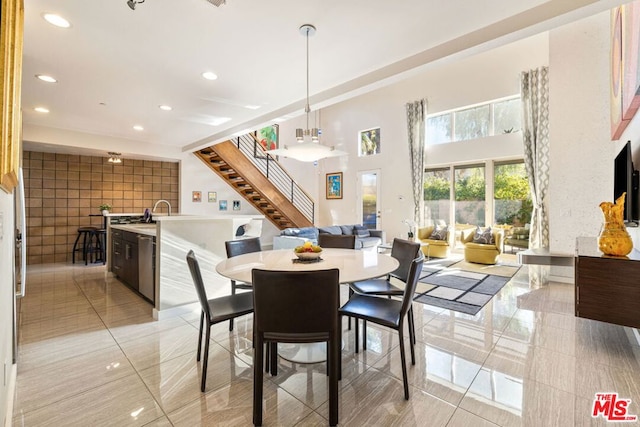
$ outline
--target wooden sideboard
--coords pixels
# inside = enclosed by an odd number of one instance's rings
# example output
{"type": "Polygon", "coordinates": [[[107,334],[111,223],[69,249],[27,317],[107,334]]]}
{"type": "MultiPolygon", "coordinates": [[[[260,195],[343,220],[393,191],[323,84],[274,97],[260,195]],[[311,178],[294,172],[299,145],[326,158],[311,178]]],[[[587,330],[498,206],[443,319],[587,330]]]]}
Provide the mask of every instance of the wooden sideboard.
{"type": "Polygon", "coordinates": [[[581,237],[577,239],[575,269],[575,316],[632,327],[640,328],[640,252],[634,249],[627,258],[605,256],[598,250],[596,238],[581,237]]]}

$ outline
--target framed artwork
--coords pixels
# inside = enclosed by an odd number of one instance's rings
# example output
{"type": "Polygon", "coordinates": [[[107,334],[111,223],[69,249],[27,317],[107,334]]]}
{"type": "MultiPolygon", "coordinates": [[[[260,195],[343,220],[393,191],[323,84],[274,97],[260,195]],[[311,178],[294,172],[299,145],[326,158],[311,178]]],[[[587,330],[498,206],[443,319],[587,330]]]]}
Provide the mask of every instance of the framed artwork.
{"type": "Polygon", "coordinates": [[[3,82],[0,86],[0,173],[0,188],[10,194],[18,183],[18,172],[20,161],[22,139],[21,134],[22,125],[20,89],[21,85],[24,8],[21,1],[14,0],[6,1],[2,0],[2,25],[0,29],[0,38],[2,42],[0,49],[0,67],[4,70],[2,74],[3,82]]]}
{"type": "Polygon", "coordinates": [[[240,201],[238,200],[234,200],[233,203],[233,208],[231,208],[235,211],[239,211],[240,209],[240,201]]]}
{"type": "Polygon", "coordinates": [[[330,173],[326,174],[326,199],[342,199],[343,195],[343,172],[337,172],[335,173],[330,173]]]}
{"type": "Polygon", "coordinates": [[[380,154],[381,147],[380,132],[380,128],[375,128],[371,129],[365,130],[359,132],[359,157],[380,154]]]}
{"type": "Polygon", "coordinates": [[[266,158],[263,152],[266,152],[277,149],[279,146],[279,127],[276,123],[275,125],[268,126],[261,129],[256,132],[256,138],[257,142],[254,157],[259,158],[266,158]],[[258,148],[260,146],[261,150],[258,148]]]}
{"type": "Polygon", "coordinates": [[[217,192],[208,192],[208,202],[211,203],[215,203],[217,200],[217,192]]]}
{"type": "Polygon", "coordinates": [[[202,192],[200,191],[193,191],[192,194],[192,202],[201,202],[202,200],[202,192]]]}
{"type": "Polygon", "coordinates": [[[227,200],[220,200],[219,203],[219,210],[222,211],[227,211],[227,200]]]}
{"type": "Polygon", "coordinates": [[[612,10],[611,15],[611,81],[610,95],[611,117],[611,134],[612,140],[618,140],[640,107],[640,0],[622,5],[612,10]]]}

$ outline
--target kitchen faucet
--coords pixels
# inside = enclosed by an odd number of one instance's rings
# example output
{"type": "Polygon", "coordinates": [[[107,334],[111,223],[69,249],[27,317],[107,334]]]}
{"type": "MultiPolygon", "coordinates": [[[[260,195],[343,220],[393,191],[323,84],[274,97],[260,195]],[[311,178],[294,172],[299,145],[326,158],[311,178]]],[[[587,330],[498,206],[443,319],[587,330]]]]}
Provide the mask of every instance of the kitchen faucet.
{"type": "Polygon", "coordinates": [[[168,216],[171,216],[171,206],[169,202],[167,200],[161,199],[162,200],[158,200],[154,205],[152,212],[155,212],[158,205],[159,204],[162,202],[166,203],[168,207],[168,216]]]}

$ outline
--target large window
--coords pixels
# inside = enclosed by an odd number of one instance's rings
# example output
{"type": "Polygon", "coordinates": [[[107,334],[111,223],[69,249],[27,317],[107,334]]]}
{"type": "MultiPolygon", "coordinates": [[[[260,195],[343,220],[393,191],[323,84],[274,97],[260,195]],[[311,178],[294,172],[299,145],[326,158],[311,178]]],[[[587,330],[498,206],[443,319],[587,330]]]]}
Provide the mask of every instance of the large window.
{"type": "Polygon", "coordinates": [[[532,210],[532,203],[524,163],[520,162],[500,163],[496,163],[494,167],[494,222],[497,224],[503,224],[522,227],[530,223],[532,210]]]}
{"type": "Polygon", "coordinates": [[[491,101],[473,106],[468,106],[453,110],[428,116],[427,121],[426,143],[430,145],[467,140],[520,131],[521,102],[518,96],[491,101]]]}
{"type": "Polygon", "coordinates": [[[456,224],[470,224],[480,226],[485,226],[485,169],[484,165],[458,167],[454,168],[455,174],[454,188],[455,194],[455,218],[456,224]]]}
{"type": "Polygon", "coordinates": [[[451,195],[451,172],[449,168],[443,169],[434,169],[425,171],[424,178],[424,204],[425,208],[424,215],[424,225],[448,224],[450,221],[451,203],[450,205],[451,195]]]}

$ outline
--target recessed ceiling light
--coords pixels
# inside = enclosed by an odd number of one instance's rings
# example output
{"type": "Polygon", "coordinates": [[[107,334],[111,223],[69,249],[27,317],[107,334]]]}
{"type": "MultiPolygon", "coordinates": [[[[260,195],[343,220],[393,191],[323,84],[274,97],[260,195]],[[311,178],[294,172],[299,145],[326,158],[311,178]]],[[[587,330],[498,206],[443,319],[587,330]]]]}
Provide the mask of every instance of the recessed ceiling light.
{"type": "Polygon", "coordinates": [[[140,125],[134,125],[133,128],[134,130],[139,131],[143,131],[144,129],[144,127],[140,125]]]}
{"type": "Polygon", "coordinates": [[[35,77],[45,82],[51,83],[55,83],[58,81],[54,77],[46,75],[38,74],[36,74],[35,77]]]}
{"type": "Polygon", "coordinates": [[[168,105],[159,105],[159,108],[162,110],[167,111],[171,111],[172,109],[172,107],[168,105]]]}
{"type": "Polygon", "coordinates": [[[44,107],[36,107],[33,109],[37,112],[42,113],[49,113],[49,109],[48,109],[44,107]]]}
{"type": "Polygon", "coordinates": [[[215,80],[219,77],[214,73],[209,71],[207,72],[202,73],[202,77],[208,80],[215,80]]]}
{"type": "Polygon", "coordinates": [[[45,13],[44,15],[43,13],[43,18],[48,22],[53,25],[62,28],[69,28],[71,25],[69,21],[62,17],[56,14],[52,13],[45,13]]]}
{"type": "Polygon", "coordinates": [[[258,105],[246,105],[245,108],[253,110],[259,109],[261,107],[258,105]]]}

